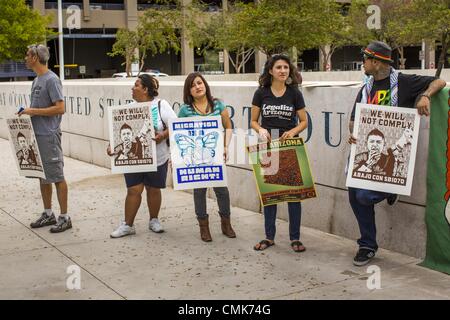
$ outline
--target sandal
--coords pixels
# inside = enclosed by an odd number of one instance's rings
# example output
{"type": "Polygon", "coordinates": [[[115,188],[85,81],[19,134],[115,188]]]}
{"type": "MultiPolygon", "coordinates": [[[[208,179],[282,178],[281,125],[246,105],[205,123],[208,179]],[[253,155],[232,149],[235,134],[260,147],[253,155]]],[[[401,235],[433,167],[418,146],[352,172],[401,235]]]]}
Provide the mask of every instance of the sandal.
{"type": "Polygon", "coordinates": [[[274,242],[271,242],[265,239],[263,241],[262,239],[259,243],[258,242],[259,246],[258,248],[256,245],[252,248],[257,251],[262,251],[275,244],[274,242]]]}
{"type": "Polygon", "coordinates": [[[300,241],[296,240],[297,241],[292,241],[291,244],[292,249],[296,252],[304,252],[306,249],[300,241]],[[296,247],[298,248],[295,248],[296,247]]]}

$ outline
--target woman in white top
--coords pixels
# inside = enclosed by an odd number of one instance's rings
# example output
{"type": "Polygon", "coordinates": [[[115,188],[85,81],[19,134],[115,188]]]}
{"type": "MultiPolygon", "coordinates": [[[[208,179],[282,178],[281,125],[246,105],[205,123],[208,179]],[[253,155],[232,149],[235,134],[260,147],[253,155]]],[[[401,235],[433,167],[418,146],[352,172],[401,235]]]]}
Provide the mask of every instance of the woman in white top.
{"type": "MultiPolygon", "coordinates": [[[[156,98],[158,95],[159,84],[156,78],[147,74],[142,74],[137,79],[132,89],[132,95],[134,100],[138,102],[143,102],[152,101],[151,110],[154,121],[153,125],[156,129],[156,134],[154,140],[156,141],[157,165],[157,172],[128,173],[124,174],[127,187],[127,194],[125,202],[125,219],[117,229],[111,233],[111,238],[118,238],[128,235],[135,234],[134,220],[141,203],[142,197],[142,193],[145,187],[147,195],[147,202],[150,214],[149,229],[156,233],[160,233],[164,231],[158,218],[162,198],[161,195],[161,189],[166,187],[166,181],[168,165],[170,154],[168,143],[169,134],[168,125],[169,119],[177,117],[170,105],[166,100],[156,98]]],[[[108,147],[108,155],[113,156],[117,154],[108,147]]]]}

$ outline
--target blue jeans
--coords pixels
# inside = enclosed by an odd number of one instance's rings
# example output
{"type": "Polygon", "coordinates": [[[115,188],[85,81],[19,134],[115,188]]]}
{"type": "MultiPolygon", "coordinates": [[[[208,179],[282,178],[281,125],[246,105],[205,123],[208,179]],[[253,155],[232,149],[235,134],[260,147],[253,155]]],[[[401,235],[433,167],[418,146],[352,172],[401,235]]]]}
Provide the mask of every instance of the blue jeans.
{"type": "Polygon", "coordinates": [[[349,197],[349,201],[359,226],[361,237],[357,242],[360,248],[368,248],[376,251],[378,247],[376,240],[376,229],[374,205],[388,198],[392,194],[375,191],[348,187],[349,197]]]}
{"type": "MultiPolygon", "coordinates": [[[[300,239],[301,210],[301,202],[288,202],[289,224],[289,233],[291,241],[300,239]]],[[[277,205],[270,205],[264,207],[265,229],[266,239],[270,240],[274,240],[276,231],[276,221],[277,205]]]]}

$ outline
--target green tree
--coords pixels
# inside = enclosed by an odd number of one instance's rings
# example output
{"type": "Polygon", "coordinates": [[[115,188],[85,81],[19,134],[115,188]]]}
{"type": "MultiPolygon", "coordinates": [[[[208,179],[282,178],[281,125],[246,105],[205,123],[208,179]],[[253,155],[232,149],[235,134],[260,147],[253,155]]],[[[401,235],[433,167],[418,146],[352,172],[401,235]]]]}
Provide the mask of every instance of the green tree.
{"type": "Polygon", "coordinates": [[[240,73],[246,62],[250,59],[254,52],[250,38],[251,26],[247,24],[245,20],[241,19],[241,11],[246,9],[246,4],[239,4],[237,5],[231,4],[221,12],[204,14],[202,4],[197,2],[192,4],[190,9],[188,22],[186,23],[190,36],[191,44],[196,47],[203,48],[203,52],[213,49],[218,50],[226,50],[230,53],[228,57],[236,72],[240,73]]]}
{"type": "Polygon", "coordinates": [[[193,2],[185,8],[183,19],[183,25],[189,44],[193,47],[199,49],[197,53],[202,54],[211,49],[215,49],[220,47],[217,36],[218,32],[217,32],[223,21],[223,16],[219,13],[206,14],[204,10],[207,6],[198,0],[193,2]]]}
{"type": "MultiPolygon", "coordinates": [[[[245,31],[245,35],[248,40],[248,46],[256,48],[263,52],[269,56],[275,53],[287,52],[294,47],[300,52],[324,44],[325,37],[332,27],[331,21],[335,18],[340,21],[340,16],[333,1],[319,0],[261,0],[256,4],[241,5],[242,9],[237,14],[237,19],[240,23],[240,28],[245,31]]],[[[338,26],[335,23],[334,28],[338,26]]]]}
{"type": "Polygon", "coordinates": [[[137,61],[137,52],[139,44],[139,39],[138,32],[126,29],[119,29],[116,34],[116,40],[112,47],[112,51],[106,54],[112,57],[116,56],[120,56],[124,57],[125,61],[122,65],[125,64],[125,69],[127,76],[131,76],[131,64],[137,61]]]}
{"type": "MultiPolygon", "coordinates": [[[[236,13],[236,18],[240,25],[245,27],[246,36],[249,41],[249,47],[257,48],[268,56],[275,53],[286,52],[293,46],[297,37],[297,32],[299,31],[295,25],[297,19],[293,19],[292,5],[293,1],[283,0],[262,0],[255,4],[253,3],[245,5],[241,5],[242,10],[236,13]]],[[[299,14],[298,20],[300,20],[300,11],[299,14]]]]}
{"type": "Polygon", "coordinates": [[[242,12],[246,9],[246,5],[238,3],[237,5],[231,5],[231,3],[225,12],[224,10],[223,20],[218,28],[218,39],[222,46],[230,52],[234,52],[234,59],[231,54],[229,57],[230,61],[237,73],[240,73],[242,69],[248,61],[253,55],[255,51],[254,43],[252,41],[251,25],[247,24],[246,19],[242,19],[242,12]]]}
{"type": "Polygon", "coordinates": [[[146,10],[140,19],[138,28],[139,42],[138,46],[140,61],[140,71],[143,67],[145,58],[149,55],[153,56],[153,55],[173,50],[177,53],[179,52],[181,48],[179,32],[178,31],[182,26],[178,23],[182,18],[182,11],[178,8],[176,9],[162,10],[150,9],[146,10]]]}
{"type": "Polygon", "coordinates": [[[39,12],[30,8],[25,4],[25,0],[0,0],[0,63],[10,60],[23,60],[26,50],[28,45],[35,43],[41,43],[45,42],[47,36],[52,33],[46,28],[53,18],[49,16],[40,16],[39,12]]]}
{"type": "Polygon", "coordinates": [[[414,14],[411,10],[411,0],[354,0],[351,5],[348,17],[350,28],[350,33],[352,42],[363,46],[367,45],[370,41],[377,40],[385,42],[390,45],[392,49],[399,51],[400,69],[404,69],[406,60],[404,57],[404,47],[422,42],[414,37],[414,29],[405,29],[406,21],[412,18],[415,19],[414,14]],[[370,5],[377,5],[380,9],[380,24],[379,28],[369,28],[368,23],[369,15],[366,11],[370,5]]]}
{"type": "Polygon", "coordinates": [[[315,6],[314,12],[311,12],[311,16],[314,20],[313,24],[315,37],[314,41],[316,46],[319,47],[319,51],[322,57],[323,65],[320,66],[320,70],[332,69],[331,61],[331,57],[337,49],[352,43],[348,17],[344,16],[342,6],[339,2],[324,0],[317,0],[315,6]]]}
{"type": "MultiPolygon", "coordinates": [[[[135,62],[139,62],[139,70],[141,71],[144,66],[144,61],[148,55],[152,56],[158,53],[162,53],[172,49],[177,53],[180,49],[180,40],[178,30],[180,28],[179,21],[181,20],[182,14],[179,5],[173,4],[176,8],[172,8],[167,6],[160,9],[148,9],[144,11],[143,15],[139,18],[136,30],[123,29],[119,29],[116,35],[116,41],[113,46],[109,56],[124,56],[127,76],[131,76],[131,64],[135,62]]],[[[167,5],[170,1],[161,0],[159,3],[167,5]]]]}
{"type": "Polygon", "coordinates": [[[439,77],[444,66],[446,57],[449,52],[450,46],[450,0],[415,0],[411,2],[409,9],[411,12],[406,22],[402,31],[402,36],[409,37],[418,43],[424,39],[433,41],[437,41],[442,45],[442,50],[440,55],[436,72],[436,76],[439,77]]]}
{"type": "Polygon", "coordinates": [[[254,53],[254,49],[259,49],[268,56],[277,53],[299,52],[309,49],[319,47],[325,61],[329,60],[336,49],[351,42],[346,18],[340,13],[341,5],[335,1],[323,0],[261,0],[256,3],[241,3],[229,4],[228,9],[219,14],[212,15],[203,13],[200,6],[194,4],[190,12],[190,18],[187,25],[190,31],[192,44],[197,47],[201,47],[208,51],[210,48],[225,49],[236,54],[229,56],[232,64],[239,74],[242,67],[254,53]],[[297,50],[289,50],[293,47],[297,50]]]}

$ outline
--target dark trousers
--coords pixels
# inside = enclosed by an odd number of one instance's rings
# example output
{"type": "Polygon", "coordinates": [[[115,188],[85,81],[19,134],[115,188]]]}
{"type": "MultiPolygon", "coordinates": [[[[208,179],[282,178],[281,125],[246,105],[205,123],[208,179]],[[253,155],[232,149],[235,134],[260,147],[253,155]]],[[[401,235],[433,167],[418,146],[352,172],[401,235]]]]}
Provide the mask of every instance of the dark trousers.
{"type": "Polygon", "coordinates": [[[376,251],[378,247],[376,240],[376,229],[374,205],[384,200],[392,194],[388,193],[355,188],[348,188],[349,196],[349,201],[359,226],[361,237],[357,242],[360,248],[368,248],[376,251]]]}
{"type": "MultiPolygon", "coordinates": [[[[213,189],[215,193],[217,200],[219,208],[219,212],[220,216],[225,217],[230,217],[230,201],[229,192],[227,187],[214,187],[213,189]]],[[[193,190],[194,202],[195,208],[195,212],[198,218],[204,218],[208,217],[207,210],[206,198],[206,194],[207,188],[198,188],[193,190]]]]}
{"type": "MultiPolygon", "coordinates": [[[[288,202],[289,224],[289,233],[291,241],[300,239],[301,210],[301,202],[288,202]]],[[[277,205],[271,205],[267,206],[264,206],[263,212],[264,212],[265,223],[265,227],[266,239],[270,240],[274,240],[276,231],[276,221],[277,205]]]]}

